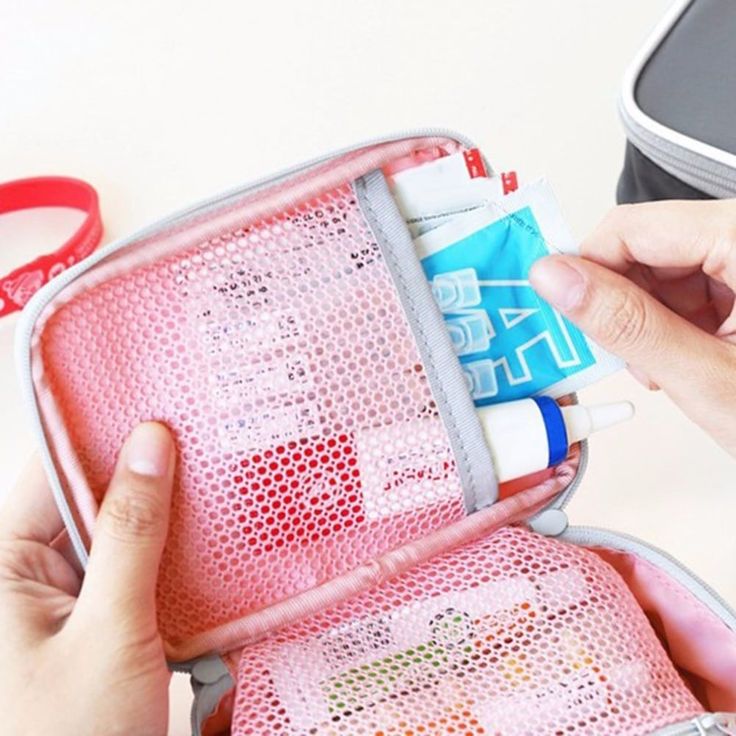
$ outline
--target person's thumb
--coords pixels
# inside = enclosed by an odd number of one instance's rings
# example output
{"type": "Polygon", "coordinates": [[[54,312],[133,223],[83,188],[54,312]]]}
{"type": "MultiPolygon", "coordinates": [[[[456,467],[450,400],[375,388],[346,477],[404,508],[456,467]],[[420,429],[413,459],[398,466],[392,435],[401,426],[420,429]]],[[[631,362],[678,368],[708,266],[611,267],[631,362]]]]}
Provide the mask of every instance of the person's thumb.
{"type": "Polygon", "coordinates": [[[731,417],[736,405],[736,396],[731,386],[733,373],[736,368],[736,352],[733,346],[698,328],[676,314],[625,277],[595,263],[579,257],[554,255],[536,261],[530,272],[530,282],[535,291],[603,348],[625,360],[629,365],[644,373],[672,397],[690,417],[717,436],[718,414],[725,410],[731,417]]]}
{"type": "Polygon", "coordinates": [[[97,517],[90,555],[82,588],[74,613],[84,621],[97,620],[114,621],[134,631],[149,630],[155,626],[155,591],[159,565],[168,530],[170,500],[175,462],[174,445],[168,430],[162,424],[147,422],[135,428],[121,450],[113,476],[97,517]]]}

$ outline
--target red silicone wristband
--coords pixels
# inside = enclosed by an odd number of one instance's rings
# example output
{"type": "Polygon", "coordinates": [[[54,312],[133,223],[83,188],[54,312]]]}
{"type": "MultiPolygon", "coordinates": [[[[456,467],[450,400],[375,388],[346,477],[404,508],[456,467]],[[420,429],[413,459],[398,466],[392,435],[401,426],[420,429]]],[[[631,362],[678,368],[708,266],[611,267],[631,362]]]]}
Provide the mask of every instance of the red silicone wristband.
{"type": "Polygon", "coordinates": [[[35,292],[44,284],[70,266],[86,257],[94,250],[100,241],[103,232],[97,193],[93,187],[81,180],[63,177],[37,177],[0,184],[0,215],[8,212],[37,207],[68,207],[82,210],[86,216],[80,227],[63,245],[52,253],[41,256],[0,278],[0,317],[4,316],[21,309],[35,292]]]}

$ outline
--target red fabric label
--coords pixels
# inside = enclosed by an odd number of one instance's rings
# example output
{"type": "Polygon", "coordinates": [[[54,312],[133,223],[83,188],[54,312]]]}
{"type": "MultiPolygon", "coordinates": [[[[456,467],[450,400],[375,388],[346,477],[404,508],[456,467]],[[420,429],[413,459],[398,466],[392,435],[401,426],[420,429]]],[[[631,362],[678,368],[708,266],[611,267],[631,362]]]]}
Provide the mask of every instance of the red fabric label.
{"type": "Polygon", "coordinates": [[[508,171],[501,174],[503,193],[505,195],[515,191],[518,189],[518,180],[516,171],[508,171]]]}
{"type": "Polygon", "coordinates": [[[466,165],[470,178],[486,177],[487,175],[480,150],[476,148],[464,151],[463,154],[466,165]]]}

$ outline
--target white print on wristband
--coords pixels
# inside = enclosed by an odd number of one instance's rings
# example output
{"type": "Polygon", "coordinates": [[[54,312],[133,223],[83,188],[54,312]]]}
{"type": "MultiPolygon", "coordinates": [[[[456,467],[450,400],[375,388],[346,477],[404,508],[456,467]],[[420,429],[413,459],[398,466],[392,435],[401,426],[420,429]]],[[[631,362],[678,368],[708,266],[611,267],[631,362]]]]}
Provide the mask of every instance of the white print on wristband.
{"type": "Polygon", "coordinates": [[[55,277],[61,273],[66,269],[66,265],[60,262],[53,265],[49,270],[48,274],[49,280],[55,277]]]}
{"type": "Polygon", "coordinates": [[[37,270],[32,272],[24,272],[13,278],[6,279],[2,285],[3,290],[13,303],[21,307],[25,305],[31,297],[44,283],[44,276],[42,270],[37,270]]]}

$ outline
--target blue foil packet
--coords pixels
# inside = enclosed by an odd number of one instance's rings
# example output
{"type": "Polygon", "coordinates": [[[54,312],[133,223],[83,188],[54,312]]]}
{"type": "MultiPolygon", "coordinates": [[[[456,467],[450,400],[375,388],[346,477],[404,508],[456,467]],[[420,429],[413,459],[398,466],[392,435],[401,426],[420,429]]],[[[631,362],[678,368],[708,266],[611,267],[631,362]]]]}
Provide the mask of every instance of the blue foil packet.
{"type": "Polygon", "coordinates": [[[469,214],[458,217],[415,240],[417,251],[462,366],[476,405],[480,406],[538,395],[558,397],[576,390],[621,367],[623,363],[587,339],[580,330],[536,294],[528,281],[529,270],[534,261],[552,252],[575,252],[575,245],[548,185],[541,180],[469,214]]]}

